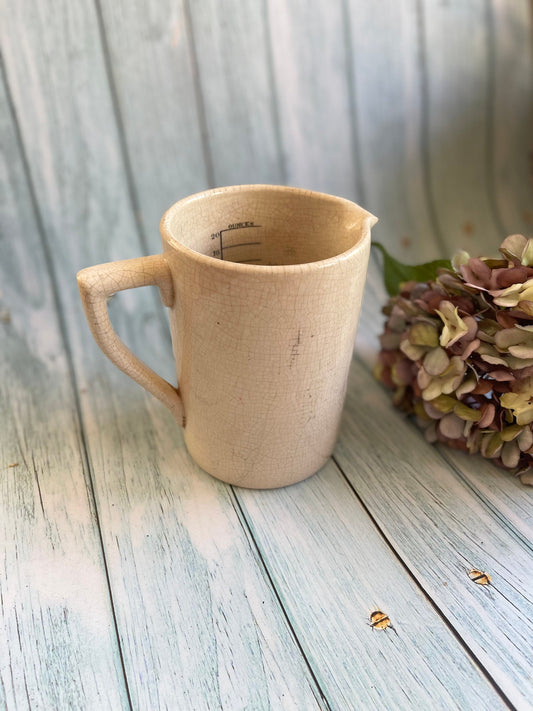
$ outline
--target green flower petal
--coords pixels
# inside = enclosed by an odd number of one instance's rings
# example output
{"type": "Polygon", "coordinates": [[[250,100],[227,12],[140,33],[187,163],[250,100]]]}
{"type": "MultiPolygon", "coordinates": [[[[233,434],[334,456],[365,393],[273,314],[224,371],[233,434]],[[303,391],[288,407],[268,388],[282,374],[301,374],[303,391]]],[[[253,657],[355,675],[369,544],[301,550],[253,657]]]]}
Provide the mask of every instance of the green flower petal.
{"type": "Polygon", "coordinates": [[[408,339],[411,344],[417,346],[425,346],[433,348],[439,345],[439,336],[437,327],[435,325],[424,322],[418,322],[411,327],[408,333],[408,339]]]}
{"type": "Polygon", "coordinates": [[[481,412],[467,406],[460,402],[458,402],[454,409],[454,413],[463,420],[467,421],[478,422],[481,418],[481,412]]]}

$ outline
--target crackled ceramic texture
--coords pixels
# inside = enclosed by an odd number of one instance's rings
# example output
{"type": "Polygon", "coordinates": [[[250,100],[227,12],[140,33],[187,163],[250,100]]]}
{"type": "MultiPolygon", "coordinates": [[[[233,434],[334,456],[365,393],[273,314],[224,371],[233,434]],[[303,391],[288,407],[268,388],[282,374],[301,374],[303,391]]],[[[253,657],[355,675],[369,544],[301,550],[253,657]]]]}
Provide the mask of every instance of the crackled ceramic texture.
{"type": "Polygon", "coordinates": [[[188,452],[204,470],[229,483],[252,488],[271,488],[291,484],[310,476],[325,464],[336,442],[362,298],[370,246],[370,229],[377,219],[351,201],[327,195],[285,187],[257,185],[215,189],[186,198],[168,209],[161,222],[163,254],[90,267],[79,272],[78,281],[87,318],[97,344],[116,365],[164,403],[183,427],[188,452]],[[113,292],[151,284],[159,287],[164,305],[170,308],[170,321],[178,384],[177,389],[157,375],[126,348],[111,327],[105,301],[113,292]]]}

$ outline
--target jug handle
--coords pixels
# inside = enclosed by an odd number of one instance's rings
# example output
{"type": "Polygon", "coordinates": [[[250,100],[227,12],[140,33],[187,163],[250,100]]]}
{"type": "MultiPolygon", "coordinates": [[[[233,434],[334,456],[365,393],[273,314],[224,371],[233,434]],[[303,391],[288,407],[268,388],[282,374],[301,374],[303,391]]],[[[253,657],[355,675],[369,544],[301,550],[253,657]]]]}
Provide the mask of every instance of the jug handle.
{"type": "Polygon", "coordinates": [[[77,275],[77,281],[85,314],[92,334],[96,342],[106,356],[120,369],[167,406],[181,426],[185,427],[185,419],[183,403],[178,389],[158,375],[129,350],[115,332],[110,321],[107,305],[107,299],[118,291],[150,285],[156,285],[159,289],[164,306],[171,307],[174,301],[174,291],[170,269],[164,255],[154,255],[97,265],[83,269],[77,275]]]}

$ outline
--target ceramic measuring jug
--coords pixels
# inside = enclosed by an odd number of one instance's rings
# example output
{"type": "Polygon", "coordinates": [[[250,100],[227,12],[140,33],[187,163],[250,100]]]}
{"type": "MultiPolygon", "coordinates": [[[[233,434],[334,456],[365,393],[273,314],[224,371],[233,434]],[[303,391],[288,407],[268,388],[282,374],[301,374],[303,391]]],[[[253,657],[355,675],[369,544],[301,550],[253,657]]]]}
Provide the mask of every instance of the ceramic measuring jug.
{"type": "Polygon", "coordinates": [[[264,185],[246,185],[209,190],[178,201],[161,219],[162,254],[89,267],[78,273],[78,284],[88,323],[96,342],[111,361],[165,404],[183,428],[187,450],[201,468],[225,482],[251,488],[272,488],[291,484],[310,476],[326,463],[336,442],[360,310],[370,247],[370,229],[377,219],[353,202],[334,196],[287,187],[264,185]],[[163,302],[168,308],[178,387],[169,384],[141,361],[123,344],[111,327],[105,300],[117,291],[148,285],[158,285],[163,302]]]}

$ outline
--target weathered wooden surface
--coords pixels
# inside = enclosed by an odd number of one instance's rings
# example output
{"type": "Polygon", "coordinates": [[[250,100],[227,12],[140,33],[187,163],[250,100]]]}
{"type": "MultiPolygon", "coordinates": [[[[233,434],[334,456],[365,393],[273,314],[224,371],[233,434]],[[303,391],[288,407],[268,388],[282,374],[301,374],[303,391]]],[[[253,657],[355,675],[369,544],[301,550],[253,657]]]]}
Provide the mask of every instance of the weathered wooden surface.
{"type": "Polygon", "coordinates": [[[505,694],[517,707],[528,702],[531,690],[530,672],[533,600],[533,552],[529,544],[533,530],[529,527],[529,537],[525,540],[515,532],[512,522],[486,504],[454,470],[450,468],[435,449],[425,445],[422,435],[408,421],[401,422],[397,414],[391,411],[389,397],[372,380],[367,370],[354,364],[346,408],[345,426],[337,449],[336,459],[388,540],[422,587],[505,694]],[[490,574],[493,583],[492,587],[483,587],[469,581],[468,572],[475,568],[490,574]],[[380,439],[383,444],[378,451],[376,444],[380,439]]]}
{"type": "MultiPolygon", "coordinates": [[[[245,709],[467,708],[531,708],[531,569],[531,491],[487,463],[427,445],[416,429],[391,408],[389,398],[366,370],[375,356],[383,295],[377,258],[371,264],[343,427],[334,460],[319,475],[290,489],[268,492],[233,490],[211,479],[194,465],[169,414],[103,360],[84,323],[73,275],[81,266],[158,251],[157,219],[173,200],[213,185],[260,181],[297,184],[353,197],[381,218],[375,235],[404,259],[433,258],[459,247],[491,252],[505,233],[531,230],[532,67],[530,6],[525,0],[434,3],[412,0],[374,5],[357,0],[330,3],[269,0],[244,5],[234,2],[7,2],[3,3],[0,29],[6,83],[14,113],[4,107],[0,258],[1,568],[0,707],[8,709],[92,708],[245,709]],[[389,614],[395,630],[371,630],[368,615],[377,606],[389,614]],[[468,580],[468,567],[484,568],[494,579],[487,589],[468,580]]],[[[168,330],[155,293],[120,295],[111,304],[114,326],[135,351],[166,378],[173,379],[168,330]]]]}
{"type": "MultiPolygon", "coordinates": [[[[127,708],[127,699],[91,482],[89,476],[66,345],[62,334],[45,252],[40,241],[40,224],[33,208],[11,112],[1,113],[1,152],[0,173],[2,181],[0,259],[0,540],[2,562],[0,569],[0,709],[127,708]]],[[[4,85],[0,85],[1,101],[7,103],[4,85]]]]}
{"type": "Polygon", "coordinates": [[[101,3],[102,37],[109,64],[110,82],[115,95],[115,111],[122,130],[129,181],[137,216],[148,251],[159,248],[159,221],[164,211],[179,198],[210,187],[213,180],[202,123],[203,113],[199,88],[195,86],[195,62],[193,41],[188,30],[186,3],[173,0],[154,2],[123,0],[118,2],[107,0],[101,3]]]}
{"type": "Polygon", "coordinates": [[[309,4],[302,0],[287,3],[283,0],[270,0],[267,4],[270,35],[273,73],[281,146],[284,159],[285,179],[291,185],[306,185],[308,188],[352,198],[357,192],[357,174],[359,158],[351,119],[352,101],[349,82],[350,46],[342,40],[345,36],[345,14],[342,3],[316,3],[311,12],[309,4]]]}
{"type": "Polygon", "coordinates": [[[413,583],[400,562],[385,542],[346,480],[333,462],[306,483],[272,492],[240,491],[238,495],[263,559],[306,656],[314,669],[321,689],[333,708],[394,708],[419,704],[421,708],[466,708],[475,696],[482,709],[503,706],[502,702],[442,620],[430,601],[413,583]],[[394,627],[383,634],[371,628],[369,616],[376,609],[386,611],[394,627]],[[454,660],[455,674],[442,674],[450,659],[454,660]]]}
{"type": "MultiPolygon", "coordinates": [[[[31,67],[35,82],[20,86],[22,103],[39,93],[49,115],[59,115],[68,129],[68,140],[54,142],[47,174],[36,170],[32,177],[38,204],[42,205],[44,228],[66,330],[70,338],[76,382],[80,392],[82,413],[112,598],[130,702],[136,708],[269,708],[285,703],[309,709],[317,706],[315,684],[270,588],[239,525],[229,491],[207,475],[189,476],[195,469],[185,452],[181,435],[171,420],[143,395],[111,367],[102,370],[100,357],[85,326],[74,276],[77,268],[91,261],[104,261],[117,257],[116,250],[141,249],[130,205],[124,166],[117,154],[113,173],[106,169],[109,147],[105,137],[88,129],[112,110],[109,94],[101,95],[97,69],[103,65],[95,43],[96,17],[80,5],[76,25],[84,30],[66,37],[57,26],[53,43],[75,53],[81,41],[94,48],[76,68],[88,94],[94,91],[94,101],[87,102],[85,124],[77,121],[77,96],[61,91],[63,64],[40,56],[31,67]],[[62,171],[78,167],[77,145],[86,146],[84,173],[78,179],[76,195],[64,180],[62,171]],[[101,185],[95,211],[82,219],[86,197],[94,188],[91,179],[101,185]],[[66,242],[64,236],[71,223],[79,224],[84,233],[66,242]],[[43,92],[47,82],[56,80],[55,91],[43,92]],[[67,191],[59,210],[52,202],[67,191]]],[[[153,299],[138,299],[131,305],[121,303],[116,315],[117,328],[142,356],[150,360],[150,339],[168,348],[168,334],[162,334],[153,299]]],[[[38,117],[29,111],[20,119],[30,164],[42,166],[39,141],[33,140],[38,117]]],[[[7,46],[15,69],[26,69],[13,59],[20,46],[18,41],[7,46]]],[[[170,362],[170,348],[160,360],[170,362]]]]}
{"type": "Polygon", "coordinates": [[[276,110],[276,100],[271,67],[271,47],[268,25],[265,21],[265,2],[245,3],[233,0],[220,3],[215,0],[202,0],[189,4],[191,34],[198,71],[198,88],[205,124],[207,146],[211,159],[214,185],[224,185],[244,183],[281,183],[285,182],[276,110]]]}

